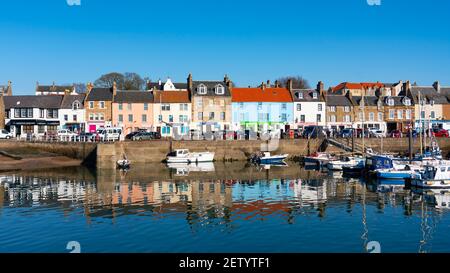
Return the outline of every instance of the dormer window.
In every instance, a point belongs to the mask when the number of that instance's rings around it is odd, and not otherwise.
[[[318,97],[318,96],[317,92],[313,92],[312,96],[313,94],[313,99],[317,99]]]
[[[395,102],[393,98],[387,98],[386,103],[388,104],[386,105],[393,106],[395,105]]]
[[[207,88],[204,84],[200,84],[198,87],[198,94],[203,95],[207,94]]]
[[[225,93],[225,89],[224,86],[223,86],[219,84],[219,86],[218,84],[215,88],[215,93],[218,95],[222,95]]]
[[[404,102],[403,102],[405,106],[411,106],[411,100],[409,98],[405,97],[404,100]]]
[[[295,95],[297,99],[303,99],[303,93],[301,92],[296,92]]]
[[[79,101],[75,101],[72,106],[73,111],[74,110],[76,110],[80,109],[81,104],[80,103]]]
[[[433,106],[434,106],[435,102],[432,98],[430,101],[430,105]]]

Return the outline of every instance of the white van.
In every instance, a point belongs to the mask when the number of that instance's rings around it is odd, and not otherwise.
[[[101,141],[119,141],[122,134],[122,128],[110,127],[106,128],[101,128],[97,129],[97,134],[99,137]]]

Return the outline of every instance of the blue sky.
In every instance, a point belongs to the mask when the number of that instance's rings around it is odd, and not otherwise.
[[[344,81],[377,81],[392,82],[409,79],[423,85],[431,85],[436,79],[445,85],[450,85],[450,0],[381,0],[381,6],[369,6],[365,0],[229,0],[225,1],[195,0],[140,1],[136,0],[81,0],[81,6],[68,6],[65,0],[16,1],[0,1],[0,85],[13,80],[14,94],[32,94],[37,80],[42,84],[84,82],[93,81],[102,74],[113,71],[124,72],[136,72],[153,80],[164,79],[169,76],[176,81],[185,81],[189,72],[193,73],[195,79],[222,79],[226,73],[240,86],[254,85],[266,80],[288,75],[302,75],[314,86],[318,80],[322,80],[329,86]]]

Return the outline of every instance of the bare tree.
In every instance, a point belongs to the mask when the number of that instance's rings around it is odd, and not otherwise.
[[[87,88],[85,83],[74,83],[73,86],[75,87],[75,91],[78,93],[86,93],[86,90]]]
[[[124,74],[124,86],[123,90],[142,90],[146,87],[145,86],[146,81],[139,75],[140,74],[127,72],[127,73]]]
[[[114,82],[116,82],[118,90],[119,89],[124,89],[125,77],[122,73],[113,72],[111,73],[105,74],[95,81],[94,84],[97,87],[109,88],[112,87]]]
[[[306,89],[310,88],[309,82],[301,76],[289,76],[285,77],[281,77],[277,79],[277,80],[281,86],[286,87],[287,87],[287,84],[288,80],[292,80],[292,84],[294,89]]]

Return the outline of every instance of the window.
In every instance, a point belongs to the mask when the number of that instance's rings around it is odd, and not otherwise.
[[[215,118],[215,113],[214,112],[210,112],[209,115],[209,119],[212,120]]]
[[[350,112],[350,106],[345,106],[344,108],[344,112]]]
[[[127,105],[127,110],[130,111],[132,110],[132,105],[133,104],[129,103]]]
[[[68,121],[68,115],[64,115],[64,121]]]
[[[188,104],[180,104],[180,111],[188,111]]]
[[[123,110],[123,103],[119,103],[118,106],[118,108],[120,111]]]
[[[40,118],[44,118],[45,116],[45,110],[44,109],[40,109]]]
[[[207,88],[204,84],[200,84],[198,87],[198,94],[203,95],[207,94]]]
[[[187,123],[188,121],[188,116],[186,115],[180,115],[179,117],[179,121],[182,123]]]
[[[375,121],[375,114],[372,112],[370,112],[369,115],[369,121]]]
[[[390,98],[388,98],[387,103],[389,106],[394,106],[395,104],[395,103],[394,99]]]
[[[56,109],[47,109],[47,118],[55,119],[58,118],[58,110]]]
[[[128,116],[128,122],[133,122],[133,116],[134,115],[130,114]]]
[[[34,126],[32,125],[24,125],[23,128],[23,132],[26,133],[34,133]]]
[[[409,98],[405,98],[404,101],[404,105],[406,106],[410,106],[411,104],[411,100]]]
[[[95,114],[94,117],[97,122],[99,119],[99,115],[97,114]]]
[[[147,122],[147,116],[148,115],[144,114],[142,116],[142,122],[145,123]]]
[[[328,121],[332,122],[336,122],[336,116],[335,115],[331,115],[330,118],[330,120]]]
[[[76,122],[78,121],[77,116],[78,115],[73,115],[73,121]]]
[[[92,109],[94,108],[94,103],[95,102],[91,101],[89,103],[89,108]]]
[[[359,111],[358,116],[359,121],[363,121],[363,114],[364,113],[360,112]]]
[[[225,112],[221,112],[221,120],[224,121],[226,120],[226,113]]]
[[[265,114],[263,113],[258,113],[258,122],[264,122],[265,120]]]
[[[72,106],[73,111],[74,110],[76,110],[80,109],[81,105],[80,102],[76,101],[75,101]]]
[[[305,123],[306,119],[305,115],[301,115],[300,118],[301,123]]]
[[[162,122],[163,118],[162,115],[159,115],[158,117],[158,121],[161,122]]]
[[[390,111],[389,109],[389,119],[392,119],[390,120],[395,119],[395,110],[391,109]]]
[[[162,134],[167,135],[171,133],[171,128],[169,127],[162,127]]]
[[[317,122],[321,122],[322,118],[321,119],[322,115],[321,114],[317,114]]]
[[[48,125],[47,128],[47,132],[52,133],[56,133],[58,128],[56,125]]]
[[[344,122],[351,122],[351,119],[350,115],[345,115],[344,118]]]
[[[302,107],[301,108],[301,104],[297,104],[296,108],[297,106],[297,111],[301,111]]]
[[[149,107],[148,108],[148,103],[144,103],[144,111],[148,111]]]
[[[411,110],[409,109],[407,110],[406,111],[406,119],[410,120],[411,118]]]
[[[287,104],[285,103],[284,102],[281,106],[282,111],[283,110],[286,110],[287,108]]]
[[[89,120],[92,121],[94,120],[94,114],[90,113],[92,114],[89,114]],[[123,115],[119,115],[119,120],[120,122],[120,117]]]
[[[121,114],[118,115],[118,120],[119,122],[123,122],[123,115]],[[92,114],[91,113],[91,115],[92,115]]]
[[[40,134],[44,134],[45,132],[45,126],[43,125],[39,125],[38,128],[38,133]]]
[[[322,112],[323,108],[323,105],[322,104],[318,104],[318,111],[321,112]]]
[[[329,109],[330,112],[336,112],[336,106],[330,106]]]
[[[301,92],[296,92],[295,95],[297,99],[303,99],[303,93]]]
[[[174,121],[173,115],[169,115],[169,122],[173,123]]]
[[[425,119],[425,111],[421,111],[421,118],[424,119]]]
[[[378,115],[378,121],[381,121],[379,122],[383,121],[383,113],[379,112]]]
[[[435,102],[433,99],[431,100],[430,101],[431,106],[434,106]]]
[[[258,103],[258,110],[262,110],[263,103],[262,105],[262,103]]]
[[[218,95],[223,95],[225,93],[225,89],[222,85],[218,84],[220,85],[217,85],[215,89],[215,93]]]
[[[170,111],[170,104],[162,104],[161,106],[161,110],[164,111]]]
[[[201,98],[197,100],[197,107],[199,108],[203,107],[203,99]]]
[[[101,109],[105,109],[105,102],[104,101],[100,101],[99,104],[99,108]]]
[[[403,119],[403,110],[398,110],[397,113],[398,119]]]
[[[317,99],[318,97],[318,96],[317,92],[313,92],[313,99]]]
[[[281,116],[281,121],[283,122],[287,122],[287,114],[286,113],[282,113]]]
[[[239,103],[239,108],[242,109],[244,108],[244,103]]]
[[[198,118],[199,120],[203,120],[203,112],[199,112],[198,114]]]
[[[431,119],[435,119],[436,118],[435,115],[435,111],[431,111]]]
[[[99,115],[99,119],[100,121],[104,121],[105,120],[104,115],[105,114],[101,113]]]

